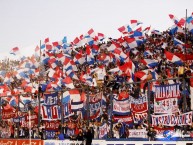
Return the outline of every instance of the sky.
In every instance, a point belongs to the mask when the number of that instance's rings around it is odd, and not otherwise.
[[[168,15],[173,14],[179,18],[185,17],[187,8],[188,16],[193,12],[193,0],[118,0],[0,0],[0,59],[11,58],[11,59],[23,56],[29,56],[33,54],[36,46],[40,44],[40,40],[43,44],[44,39],[48,37],[51,42],[62,40],[64,36],[67,36],[68,41],[73,41],[75,37],[86,33],[92,27],[96,32],[104,33],[107,37],[117,38],[122,35],[117,29],[122,26],[129,23],[132,18],[143,22],[143,27],[150,26],[155,29],[162,31],[173,25],[173,24]],[[20,50],[20,55],[16,56],[9,54],[11,49],[18,46]]]

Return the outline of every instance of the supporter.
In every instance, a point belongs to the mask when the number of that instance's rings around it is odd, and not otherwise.
[[[65,138],[64,139],[64,134],[61,132],[59,132],[58,135],[58,139],[60,140],[64,140]]]
[[[151,126],[150,129],[149,129],[147,134],[149,138],[150,141],[154,141],[155,140],[156,132]]]
[[[92,141],[93,137],[92,139],[93,136],[91,131],[90,128],[87,128],[86,130],[85,137],[86,141],[86,145],[91,145],[92,143]]]
[[[83,141],[84,139],[83,134],[81,129],[80,129],[78,134],[76,138],[78,141]]]

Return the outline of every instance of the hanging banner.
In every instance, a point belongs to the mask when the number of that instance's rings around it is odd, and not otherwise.
[[[29,125],[30,123],[32,128],[33,127],[38,124],[38,115],[36,114],[32,114],[29,118],[29,115],[24,116],[22,120],[21,118],[21,126],[24,127],[29,127],[27,128],[31,127]]]
[[[172,98],[168,99],[165,99],[160,101],[156,101],[154,98],[154,113],[158,113],[160,114],[165,113],[170,114],[174,113],[179,112],[178,103],[177,105],[178,99],[176,98]]]
[[[60,121],[56,120],[57,121],[44,121],[45,125],[46,135],[46,139],[54,139],[55,136],[58,131],[58,128],[60,124]]]
[[[179,98],[180,96],[179,84],[176,83],[176,84],[163,85],[155,86],[155,101],[160,101],[166,99],[175,98]]]
[[[95,119],[100,116],[100,111],[102,108],[101,109],[102,105],[102,101],[101,97],[97,97],[99,98],[91,101],[93,102],[90,102],[90,109],[89,107],[90,111],[90,119]]]
[[[145,113],[133,113],[133,119],[135,123],[137,123],[142,120],[147,120],[148,115],[147,112],[143,112]]]
[[[56,105],[52,106],[48,106],[42,105],[41,108],[42,120],[60,120],[61,118],[61,111],[60,106]]]
[[[114,123],[119,121],[122,122],[123,122],[127,124],[133,123],[133,119],[132,115],[128,115],[130,116],[113,116]]]
[[[1,145],[17,145],[17,140],[11,139],[2,139],[1,137],[0,144]]]
[[[58,103],[58,92],[54,92],[56,93],[48,94],[44,94],[44,105],[51,106],[59,104]]]
[[[41,140],[36,140],[32,139],[34,140],[24,139],[19,139],[21,140],[17,140],[17,145],[43,145],[43,141]]]
[[[99,139],[103,139],[107,138],[108,127],[107,123],[104,123],[103,125],[99,127]]]
[[[123,100],[118,100],[114,98],[113,103],[113,114],[122,115],[128,115],[130,112],[130,102],[128,98]]]
[[[174,131],[174,127],[161,128],[156,126],[155,125],[154,129],[156,132],[156,138],[165,138],[164,134],[166,131],[170,132],[171,135],[171,133],[174,134],[175,129]]]
[[[2,119],[9,119],[17,117],[17,111],[13,109],[9,109],[7,110],[3,109],[2,112]]]
[[[185,113],[178,115],[172,114],[156,115],[152,115],[152,125],[155,126],[162,125],[171,126],[180,125],[178,126],[183,125],[192,125],[192,111],[190,112]]]
[[[129,138],[147,138],[147,133],[146,129],[129,129]]]
[[[144,96],[142,97],[138,97],[140,98],[136,99],[132,97],[131,98],[131,108],[132,112],[137,113],[139,113],[146,112],[148,108],[147,97],[148,96]]]

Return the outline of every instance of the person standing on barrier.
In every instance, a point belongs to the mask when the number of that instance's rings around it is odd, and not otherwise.
[[[91,145],[92,143],[92,138],[93,136],[91,131],[89,127],[88,129],[87,127],[85,137],[86,141],[86,145]]]
[[[155,141],[156,133],[156,132],[151,126],[147,134],[150,141]]]

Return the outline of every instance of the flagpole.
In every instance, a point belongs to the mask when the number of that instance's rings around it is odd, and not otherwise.
[[[19,128],[20,124],[19,126],[20,120],[20,119],[18,115],[18,113],[20,110],[20,95],[19,93],[18,100],[18,105],[17,116],[19,121],[18,121],[17,125],[18,131],[17,129],[18,137],[19,139]]]
[[[89,124],[90,120],[89,122],[90,116],[90,112],[89,108],[90,110],[89,104],[90,106],[89,101],[89,87],[85,90],[87,90],[86,100],[87,108],[87,124],[89,128]]]
[[[31,108],[29,111],[29,133],[30,145],[31,145]],[[29,108],[29,107],[28,106],[28,108]]]
[[[62,89],[61,94],[62,92],[61,97],[61,125],[62,123],[61,128],[61,134],[63,132],[62,129],[62,128],[64,121],[64,105],[62,101],[63,99],[63,86],[62,84]],[[62,66],[62,76],[61,76],[63,80],[63,64]]]
[[[151,108],[150,104],[151,106],[150,99],[150,82],[148,82],[148,89],[147,93],[148,107],[148,119],[147,117],[148,121],[148,131],[150,128],[151,122],[150,124],[151,120],[151,110],[150,112]]]
[[[113,98],[114,100],[112,91],[111,89],[110,98],[110,112],[111,110],[110,117],[110,138],[113,138],[113,119],[112,121],[113,113]]]
[[[183,97],[183,112],[185,113],[186,112],[187,102],[185,91],[186,87],[185,88],[186,82],[185,77],[183,77],[182,82],[182,87],[184,88],[182,88],[184,92],[182,95]],[[184,67],[186,67],[187,63],[187,53],[186,49],[187,41],[187,10],[186,8],[186,12],[185,25],[185,63]]]
[[[187,55],[186,57],[187,53],[186,49],[187,39],[187,10],[186,8],[186,12],[185,16],[186,14],[185,21],[185,47],[184,45],[185,49],[185,61],[187,64]]]
[[[40,78],[38,80],[38,131],[41,131],[39,130],[40,126],[40,122],[41,112],[40,106],[41,108],[40,101],[40,93],[41,89],[40,84],[40,79],[39,81]],[[41,39],[40,41],[40,53],[39,66],[39,77],[40,77],[40,73],[41,65],[40,67],[41,63]]]

